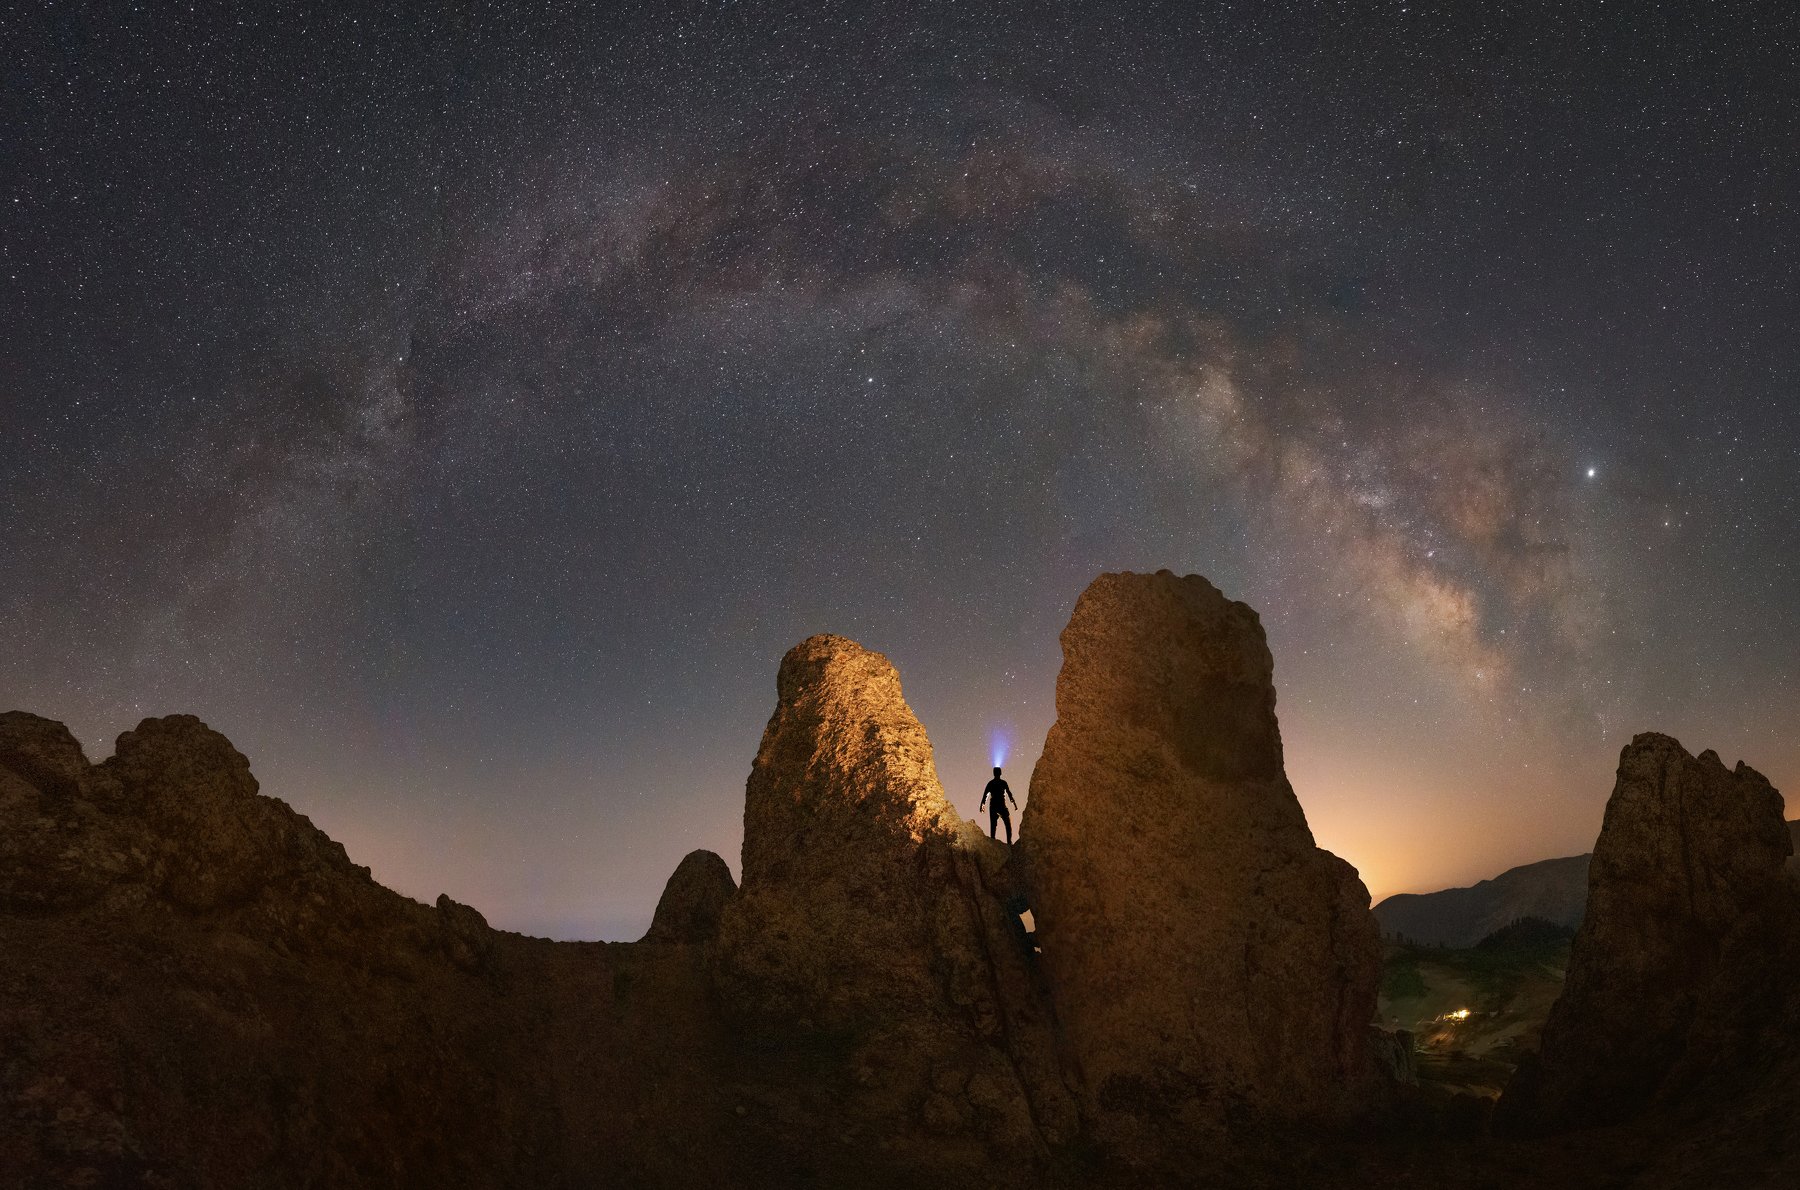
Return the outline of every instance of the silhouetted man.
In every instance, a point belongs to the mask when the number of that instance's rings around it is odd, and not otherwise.
[[[1017,804],[1007,782],[1001,778],[1001,767],[994,767],[994,778],[986,785],[980,806],[988,806],[990,817],[990,837],[997,838],[997,823],[1004,820],[1007,829],[1009,846],[1014,839],[1007,802],[1011,801],[1015,808]]]

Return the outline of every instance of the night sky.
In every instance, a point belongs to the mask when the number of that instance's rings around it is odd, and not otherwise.
[[[1533,7],[1460,4],[753,4],[379,6],[46,4],[7,19],[0,80],[0,703],[67,721],[95,760],[144,715],[195,712],[247,753],[260,780],[408,895],[469,901],[499,926],[562,937],[636,938],[679,857],[707,846],[737,865],[743,790],[785,649],[814,631],[842,632],[894,659],[954,801],[972,815],[996,746],[1021,797],[1053,709],[1059,631],[1086,581],[1105,569],[1196,571],[1261,612],[1273,652],[1289,772],[1320,843],[1356,863],[1375,896],[1474,881],[1513,864],[1590,849],[1622,744],[1655,729],[1800,788],[1800,49],[1776,8],[1575,2]]]

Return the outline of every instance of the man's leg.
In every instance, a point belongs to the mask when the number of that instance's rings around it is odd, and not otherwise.
[[[990,838],[997,838],[997,823],[1002,810],[997,806],[990,806]],[[1010,821],[1009,823],[1009,837],[1010,835]]]
[[[1009,813],[1002,811],[1001,818],[1007,828],[1009,847],[1013,841],[1013,832]]]

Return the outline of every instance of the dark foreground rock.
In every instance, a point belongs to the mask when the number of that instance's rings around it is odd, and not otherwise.
[[[1781,797],[1760,774],[1742,763],[1728,770],[1711,750],[1694,758],[1670,737],[1644,733],[1625,748],[1593,858],[1587,915],[1574,941],[1565,988],[1550,1014],[1539,1059],[1521,1070],[1501,1102],[1500,1123],[1516,1133],[1588,1128],[1647,1118],[1680,1123],[1709,1116],[1740,1121],[1766,1116],[1754,1144],[1725,1146],[1767,1168],[1771,1142],[1800,1165],[1800,898],[1794,877],[1783,870],[1793,848]]]
[[[91,767],[63,726],[32,715],[0,715],[0,1178],[0,1186],[562,1186],[741,1178],[761,1152],[746,1142],[696,959],[683,948],[554,943],[491,930],[476,910],[447,899],[430,908],[383,889],[303,817],[260,793],[242,755],[192,716],[148,720],[120,738],[114,758]],[[643,1121],[668,1114],[692,1149],[678,1154]]]
[[[887,660],[841,638],[818,637],[794,649],[781,668],[778,702],[747,792],[744,890],[717,856],[697,851],[677,868],[642,944],[560,944],[493,931],[477,910],[443,896],[430,908],[385,890],[303,817],[260,792],[241,753],[192,716],[145,720],[95,767],[62,725],[25,714],[0,715],[0,1037],[0,1185],[366,1186],[1019,1185],[1043,1181],[1080,1129],[1022,923],[1011,856],[949,809],[927,743]]]

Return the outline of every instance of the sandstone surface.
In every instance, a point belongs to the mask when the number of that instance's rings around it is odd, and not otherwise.
[[[1317,847],[1284,772],[1270,656],[1257,615],[1198,577],[1164,573],[1102,575],[1087,588],[1062,636],[1064,663],[1056,688],[1057,715],[1031,782],[1021,828],[1043,965],[1089,1112],[1107,1142],[1128,1153],[1149,1147],[1171,1125],[1204,1132],[1235,1118],[1339,1119],[1369,1093],[1374,1077],[1369,1035],[1380,965],[1379,937],[1365,889],[1352,866]]]
[[[916,1176],[941,1178],[985,1162],[1005,1177],[1030,1176],[1053,1145],[1072,1138],[1077,1121],[1057,1063],[1051,1014],[1038,984],[1012,898],[1007,849],[985,838],[951,808],[938,781],[930,741],[902,695],[898,674],[887,659],[839,636],[814,636],[791,650],[780,665],[777,701],[746,787],[742,887],[724,911],[717,968],[720,991],[741,1030],[781,1051],[823,1046],[838,1055],[819,1080],[825,1117],[916,1162]]]
[[[1587,913],[1573,944],[1566,982],[1546,1024],[1539,1060],[1520,1071],[1502,1099],[1502,1123],[1517,1130],[1589,1127],[1627,1121],[1652,1106],[1673,1107],[1699,1082],[1756,1082],[1755,1071],[1769,1068],[1771,1055],[1794,1051],[1790,1039],[1768,1034],[1768,1024],[1800,1014],[1794,978],[1794,886],[1782,871],[1793,848],[1779,792],[1743,762],[1728,770],[1713,751],[1692,757],[1672,737],[1640,734],[1621,753],[1617,777],[1592,859]]]

